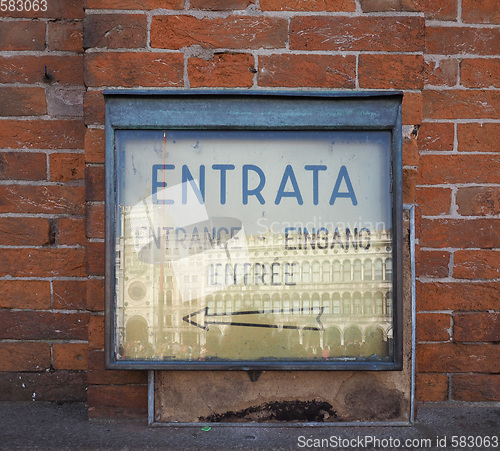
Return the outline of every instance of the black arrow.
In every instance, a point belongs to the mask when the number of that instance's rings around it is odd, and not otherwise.
[[[225,313],[220,313],[208,314],[208,307],[206,307],[183,317],[183,321],[205,330],[209,330],[208,324],[230,325],[235,326],[268,328],[302,330],[315,330],[317,331],[324,330],[324,326],[321,322],[320,318],[323,312],[324,307],[321,307],[316,319],[319,327],[305,326],[298,326],[271,324],[245,323],[230,321],[217,321],[206,319],[212,317],[217,317],[243,315],[270,314],[280,314],[285,313],[285,309],[262,311],[252,310],[254,311],[244,311]],[[192,318],[200,314],[202,314],[202,319],[199,323]],[[290,313],[290,309],[286,309],[286,313]],[[301,313],[307,309],[300,309]]]

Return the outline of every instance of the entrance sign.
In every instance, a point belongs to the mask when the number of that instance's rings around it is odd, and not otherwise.
[[[339,94],[249,93],[109,91],[106,95],[107,180],[106,357],[109,368],[187,369],[399,369],[402,360],[401,319],[401,97],[400,93]]]

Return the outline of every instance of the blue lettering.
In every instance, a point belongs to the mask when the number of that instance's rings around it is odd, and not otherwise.
[[[175,169],[175,165],[166,165],[156,164],[152,166],[152,191],[153,203],[168,204],[173,204],[175,200],[169,199],[160,199],[158,200],[157,196],[158,188],[166,188],[167,184],[164,179],[160,183],[158,180],[158,170],[171,170]]]
[[[346,166],[342,166],[339,171],[339,173],[331,196],[329,204],[332,205],[334,204],[337,198],[350,198],[353,205],[355,206],[357,205],[357,201],[352,185]],[[345,180],[346,186],[348,191],[346,192],[339,193],[340,185],[341,187],[342,180]]]
[[[304,170],[309,170],[313,171],[313,204],[318,206],[319,188],[318,175],[319,171],[323,171],[327,170],[327,166],[323,165],[306,165]]]
[[[248,197],[252,195],[256,196],[259,201],[261,205],[266,204],[261,192],[265,184],[265,175],[263,171],[259,167],[255,165],[243,165],[242,197],[244,206],[248,204]],[[249,189],[249,185],[248,174],[250,170],[258,174],[259,178],[259,183],[257,187],[253,189]]]
[[[281,183],[275,200],[275,204],[279,205],[283,197],[295,197],[299,205],[303,205],[303,200],[291,165],[287,165],[283,175]],[[289,179],[292,185],[293,191],[284,191],[288,180]]]
[[[182,165],[182,202],[184,205],[187,204],[187,182],[189,182],[194,192],[197,197],[200,204],[204,204],[205,200],[205,166],[200,164],[199,188],[194,180],[192,175],[187,165]]]
[[[226,202],[226,171],[229,170],[234,170],[235,166],[231,164],[213,164],[212,169],[216,170],[220,170],[220,202],[223,206]]]

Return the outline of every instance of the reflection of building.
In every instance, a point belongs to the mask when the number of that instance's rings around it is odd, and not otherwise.
[[[273,234],[269,231],[263,236],[250,236],[244,241],[219,243],[212,241],[209,250],[197,242],[198,248],[192,251],[183,239],[181,255],[172,249],[176,244],[155,238],[165,252],[159,252],[154,245],[137,250],[134,232],[127,221],[122,221],[123,236],[117,242],[117,321],[118,341],[124,345],[120,353],[126,357],[195,359],[201,356],[226,358],[291,357],[360,357],[385,358],[391,353],[393,317],[392,302],[392,254],[390,233],[364,230],[364,236],[357,232],[338,233],[335,241],[325,239],[325,233],[295,235]],[[192,323],[183,319],[191,315]]]

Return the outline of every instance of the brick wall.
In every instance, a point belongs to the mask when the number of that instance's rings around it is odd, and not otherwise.
[[[4,295],[0,299],[0,399],[88,400],[90,416],[145,414],[147,405],[147,373],[104,371],[104,293],[104,104],[102,92],[105,87],[295,89],[370,90],[403,89],[404,159],[404,201],[417,205],[417,397],[423,401],[499,401],[499,323],[500,255],[499,68],[500,14],[497,1],[455,0],[307,0],[86,0],[85,11],[75,1],[53,0],[46,15],[12,15],[0,21],[0,97],[0,282]]]

